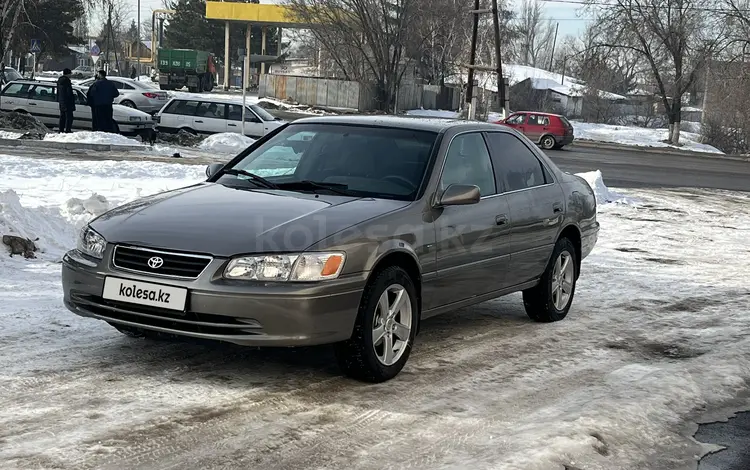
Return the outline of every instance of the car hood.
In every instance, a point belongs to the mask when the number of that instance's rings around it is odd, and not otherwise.
[[[364,221],[407,206],[408,202],[363,198],[309,194],[278,191],[240,189],[215,183],[201,183],[196,185],[143,198],[114,209],[102,215],[91,223],[91,227],[103,236],[110,243],[129,244],[146,247],[206,254],[223,257],[249,253],[302,251],[318,241]]]

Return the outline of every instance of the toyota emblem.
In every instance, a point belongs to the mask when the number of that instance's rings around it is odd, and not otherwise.
[[[163,266],[164,262],[164,260],[160,257],[156,256],[149,258],[148,262],[148,266],[152,269],[157,269]]]

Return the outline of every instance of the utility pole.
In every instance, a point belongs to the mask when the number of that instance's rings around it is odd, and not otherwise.
[[[549,68],[548,70],[551,72],[553,71],[553,63],[556,44],[556,41],[558,33],[559,25],[559,21],[556,25],[552,48],[550,59]]]
[[[141,28],[141,19],[140,17],[141,1],[139,0],[137,2],[137,47],[136,52],[137,56],[137,60],[136,79],[140,80],[141,70],[140,66],[141,46],[141,36],[140,32]],[[152,47],[154,47],[152,43]]]
[[[508,105],[506,96],[505,81],[502,73],[501,40],[499,22],[499,9],[497,0],[491,0],[491,8],[487,9],[480,9],[480,0],[475,0],[473,9],[469,13],[473,15],[472,28],[472,37],[470,51],[470,63],[465,66],[469,71],[466,98],[466,102],[470,104],[469,115],[471,119],[475,114],[474,93],[475,71],[497,72],[497,86],[498,90],[497,97],[497,106],[502,110],[504,115],[508,115]],[[496,67],[476,65],[476,53],[478,30],[479,14],[491,13],[493,16],[494,39]]]

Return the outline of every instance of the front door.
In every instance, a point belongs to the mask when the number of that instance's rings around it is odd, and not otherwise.
[[[255,138],[260,138],[265,134],[263,122],[254,114],[250,108],[247,108],[245,115],[245,126],[244,135]],[[227,132],[242,133],[242,105],[238,104],[228,104],[227,125]]]
[[[476,132],[457,135],[448,147],[438,192],[443,192],[450,184],[467,184],[479,186],[481,195],[480,202],[474,205],[452,206],[436,209],[434,219],[436,234],[438,275],[434,292],[424,305],[426,309],[434,308],[465,300],[501,289],[506,285],[506,276],[510,253],[509,210],[506,198],[497,187],[489,152],[482,134]]]
[[[58,126],[60,114],[56,94],[56,86],[51,85],[36,85],[30,90],[28,103],[29,105],[29,113],[36,117],[42,122],[47,125],[54,126]]]
[[[511,253],[510,272],[512,276],[511,283],[517,285],[539,277],[543,273],[551,255],[564,218],[565,204],[563,191],[554,181],[551,175],[533,150],[517,137],[507,132],[492,132],[485,134],[490,145],[493,164],[503,174],[511,220],[510,233]]]
[[[524,133],[525,126],[526,122],[526,113],[517,113],[508,117],[505,122],[506,125],[513,128],[522,133]]]
[[[76,107],[74,114],[73,128],[90,130],[93,128],[91,107],[87,103],[86,99],[83,93],[78,90],[74,90],[75,102]]]

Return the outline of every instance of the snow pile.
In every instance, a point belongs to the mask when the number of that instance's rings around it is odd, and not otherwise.
[[[64,133],[51,133],[44,136],[44,141],[56,142],[77,143],[104,144],[112,145],[135,146],[143,146],[142,143],[118,134],[102,132],[84,131],[66,134]]]
[[[22,133],[16,132],[15,132],[0,130],[0,139],[18,139],[25,134]]]
[[[19,195],[14,190],[0,191],[0,235],[14,235],[33,240],[40,238],[35,243],[42,255],[40,257],[55,261],[59,260],[66,251],[74,247],[76,243],[77,230],[73,225],[63,218],[58,210],[42,207],[32,208],[24,207],[21,203]],[[0,259],[6,258],[0,254]]]
[[[634,204],[634,201],[608,189],[604,182],[602,174],[600,170],[594,171],[575,174],[584,179],[593,190],[596,200],[598,206],[609,203]]]
[[[86,199],[71,198],[64,204],[61,213],[66,219],[73,222],[76,227],[81,227],[93,218],[98,216],[110,209],[110,204],[106,197],[95,193]]]
[[[244,150],[256,141],[253,139],[237,133],[220,133],[211,135],[201,142],[198,147],[201,150],[214,153],[231,154],[235,154]]]
[[[655,129],[639,127],[621,126],[592,123],[571,122],[574,128],[575,139],[579,139],[646,147],[674,147],[664,142],[668,135],[668,129]],[[722,154],[724,153],[712,146],[700,143],[701,138],[700,134],[682,131],[680,149],[694,151]]]

